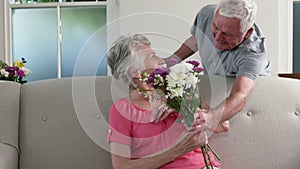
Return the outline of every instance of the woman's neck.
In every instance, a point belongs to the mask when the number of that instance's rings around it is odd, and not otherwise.
[[[130,102],[136,106],[141,108],[143,109],[150,110],[151,106],[150,102],[149,104],[149,99],[142,93],[138,92],[137,89],[132,89],[131,88],[130,93],[128,98]]]

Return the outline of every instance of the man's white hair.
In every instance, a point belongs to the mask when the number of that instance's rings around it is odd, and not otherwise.
[[[215,13],[218,11],[220,15],[232,18],[236,18],[241,20],[241,32],[244,34],[253,26],[256,13],[257,9],[257,6],[254,0],[221,0],[218,5],[215,11]]]

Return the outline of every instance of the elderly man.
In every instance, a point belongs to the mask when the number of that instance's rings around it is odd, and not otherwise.
[[[255,80],[258,76],[270,74],[270,64],[266,56],[265,42],[265,38],[258,26],[254,22],[257,6],[253,0],[221,0],[218,5],[209,5],[202,8],[197,15],[195,19],[194,24],[191,30],[191,35],[172,56],[166,59],[169,65],[171,58],[184,59],[199,51],[202,63],[208,75],[234,76],[236,79],[230,94],[220,105],[213,109],[209,109],[208,114],[212,124],[218,123],[214,120],[218,119],[218,114],[223,113],[219,122],[223,122],[229,119],[242,110],[248,97],[255,86]]]

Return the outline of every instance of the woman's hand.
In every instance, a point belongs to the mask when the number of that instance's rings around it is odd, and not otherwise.
[[[206,122],[207,121],[205,116],[203,114],[202,110],[198,108],[195,113],[194,120],[192,127],[186,132],[184,133],[180,142],[174,147],[175,151],[178,151],[182,154],[178,154],[181,155],[201,147],[208,143],[208,138],[206,132],[203,130],[205,130]]]
[[[191,151],[192,151],[203,146],[208,143],[208,138],[206,132],[204,132],[202,127],[203,126],[199,125],[192,130],[190,130],[183,134],[183,135],[179,142],[175,147],[171,149],[173,151],[179,156]]]
[[[161,106],[156,108],[158,109],[153,109],[152,113],[151,114],[151,119],[150,117],[151,122],[155,122],[156,123],[161,120],[164,120],[169,114],[177,112],[177,111],[171,108],[167,107],[166,103],[164,107]]]

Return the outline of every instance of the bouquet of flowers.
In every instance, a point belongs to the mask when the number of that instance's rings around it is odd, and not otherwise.
[[[24,80],[24,77],[31,73],[31,70],[25,67],[26,63],[26,60],[23,58],[22,57],[21,61],[17,60],[13,62],[13,66],[10,66],[8,65],[4,62],[0,60],[0,80],[5,80],[14,81],[22,84],[27,82],[28,81]]]
[[[202,108],[199,94],[197,86],[200,80],[200,75],[204,68],[199,67],[199,62],[195,61],[188,61],[186,62],[181,62],[169,68],[164,67],[156,69],[149,73],[149,71],[144,71],[140,72],[140,81],[146,84],[151,84],[154,89],[160,89],[164,94],[167,99],[166,104],[168,107],[173,109],[180,113],[181,117],[179,121],[183,122],[188,128],[191,127],[194,121],[194,114],[197,108]],[[206,168],[212,167],[212,165],[208,151],[212,152],[219,161],[220,159],[213,149],[207,144],[201,147],[206,166]],[[208,160],[211,166],[210,167],[207,161]]]

